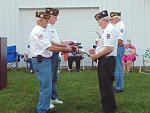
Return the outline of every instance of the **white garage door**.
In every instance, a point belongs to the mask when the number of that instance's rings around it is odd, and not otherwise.
[[[65,8],[67,9],[60,9],[60,13],[56,25],[55,25],[59,34],[61,40],[76,40],[79,42],[81,42],[84,49],[85,50],[89,50],[87,49],[91,48],[95,41],[95,38],[99,36],[96,33],[96,31],[99,31],[99,28],[97,23],[94,18],[94,15],[99,11],[98,8],[78,8],[70,9]],[[20,49],[21,47],[20,52],[23,53],[29,42],[28,41],[29,34],[32,28],[34,27],[35,23],[35,17],[34,17],[36,9],[21,9],[20,12],[20,39],[17,39],[21,41],[21,43],[17,45]],[[86,62],[85,65],[91,65],[91,60],[88,58],[86,58]]]

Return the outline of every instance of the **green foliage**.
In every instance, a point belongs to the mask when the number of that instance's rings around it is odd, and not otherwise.
[[[97,113],[101,111],[101,107],[98,84],[97,75],[96,71],[95,71],[73,72],[69,73],[62,70],[60,78],[58,82],[58,88],[59,94],[64,103],[63,105],[56,105],[56,109],[62,113]],[[8,87],[3,90],[0,91],[0,113],[34,113],[34,110],[36,106],[38,100],[39,90],[39,83],[34,74],[30,74],[23,71],[19,71],[15,72],[9,71],[8,74]],[[150,113],[150,84],[150,75],[142,75],[138,73],[131,73],[126,75],[125,76],[125,91],[124,93],[116,94],[116,98],[118,107],[118,113]]]

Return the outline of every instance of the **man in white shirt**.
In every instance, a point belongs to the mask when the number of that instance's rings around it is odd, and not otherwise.
[[[68,45],[64,43],[60,40],[59,36],[54,26],[55,22],[56,23],[59,12],[59,10],[57,10],[59,9],[49,8],[44,9],[46,10],[46,14],[47,13],[50,15],[49,22],[47,29],[47,32],[48,30],[50,36],[50,40],[53,46],[54,45],[60,47],[67,47]],[[53,104],[63,104],[63,101],[61,101],[58,95],[57,88],[58,73],[59,63],[59,52],[53,52],[52,59],[52,65],[53,71],[52,75],[53,73],[52,77],[53,75],[52,82],[52,87],[51,102],[51,106],[55,107],[54,106]]]
[[[116,62],[115,57],[117,54],[117,42],[116,38],[117,34],[113,25],[109,23],[109,18],[107,10],[99,12],[95,16],[95,18],[98,22],[99,26],[103,29],[104,29],[103,33],[101,36],[101,41],[99,41],[99,45],[98,43],[95,53],[93,50],[88,52],[92,53],[91,54],[91,59],[94,60],[98,60],[98,74],[99,86],[101,97],[101,101],[103,110],[104,111],[100,113],[115,113],[117,108],[115,99],[114,95],[113,86],[113,78],[115,70],[115,64]]]
[[[37,24],[32,30],[30,34],[29,40],[30,42],[30,50],[32,59],[32,63],[34,71],[40,83],[39,99],[38,104],[36,108],[36,113],[48,113],[48,111],[50,107],[50,98],[52,87],[52,60],[51,62],[52,51],[58,52],[61,51],[71,51],[72,49],[68,47],[69,48],[61,48],[56,46],[52,46],[50,40],[49,41],[49,36],[47,30],[46,30],[48,22],[49,16],[46,12],[40,12],[36,11],[36,19]]]
[[[110,15],[111,19],[111,23],[113,24],[115,28],[118,33],[118,46],[117,50],[116,63],[115,76],[116,86],[114,90],[116,93],[123,92],[124,90],[124,73],[122,61],[122,57],[124,54],[125,50],[124,46],[126,38],[126,30],[125,25],[121,20],[121,12],[111,12]]]

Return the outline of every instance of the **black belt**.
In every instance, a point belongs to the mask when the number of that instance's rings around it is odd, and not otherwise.
[[[100,60],[106,58],[114,58],[116,56],[106,56],[98,58],[98,60]]]
[[[38,63],[42,63],[43,61],[43,59],[51,59],[51,57],[44,57],[41,55],[37,55],[36,57],[32,57],[32,58],[36,58]]]
[[[43,56],[40,58],[47,59],[51,59],[51,57],[43,57]],[[39,58],[37,57],[31,57],[34,58]]]

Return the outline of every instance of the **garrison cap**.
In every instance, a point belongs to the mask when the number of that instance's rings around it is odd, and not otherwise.
[[[59,12],[59,10],[58,9],[50,8],[46,8],[45,10],[47,14],[55,16],[58,16]]]
[[[96,14],[95,17],[95,18],[97,21],[101,19],[101,18],[108,17],[108,13],[107,10],[103,10],[105,11],[102,11]]]
[[[110,15],[110,17],[121,16],[121,12],[111,12]]]
[[[43,18],[48,20],[50,16],[45,12],[43,11],[36,11],[36,15],[34,15],[38,18]]]

